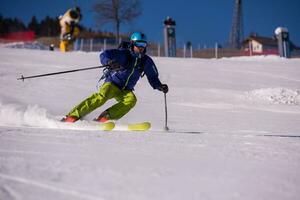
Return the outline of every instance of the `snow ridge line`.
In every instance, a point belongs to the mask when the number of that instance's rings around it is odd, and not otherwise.
[[[298,90],[294,90],[286,88],[282,88],[280,87],[278,88],[265,88],[249,91],[246,95],[248,99],[256,100],[260,100],[272,103],[272,104],[276,104],[295,105],[300,105],[300,91]]]
[[[37,187],[49,190],[56,192],[58,192],[76,197],[78,198],[90,200],[105,200],[102,198],[85,194],[83,194],[75,190],[69,190],[63,189],[50,185],[42,183],[37,181],[31,180],[24,178],[8,175],[0,173],[0,178],[12,181]]]

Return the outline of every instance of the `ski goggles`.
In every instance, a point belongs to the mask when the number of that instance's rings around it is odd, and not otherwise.
[[[137,41],[133,43],[135,45],[133,46],[145,48],[147,47],[147,42],[143,41]]]

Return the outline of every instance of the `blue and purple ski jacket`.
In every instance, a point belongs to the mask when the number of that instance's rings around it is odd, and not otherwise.
[[[109,60],[113,60],[117,62],[121,65],[121,69],[117,71],[112,71],[114,70],[109,71],[105,78],[105,82],[111,82],[116,85],[119,89],[124,90],[133,90],[142,73],[146,75],[149,82],[153,89],[157,89],[162,85],[158,77],[159,75],[156,67],[153,61],[149,56],[145,55],[141,58],[139,58],[132,54],[129,50],[121,49],[109,49],[111,50],[106,50],[100,54],[100,62],[104,65],[108,64]]]

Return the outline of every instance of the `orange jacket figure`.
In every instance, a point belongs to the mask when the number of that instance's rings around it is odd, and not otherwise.
[[[78,7],[74,7],[76,8],[69,9],[64,15],[59,17],[61,29],[60,41],[60,50],[63,52],[69,51],[69,46],[74,42],[76,38],[79,34],[79,29],[78,24],[82,17],[81,13],[80,12],[80,8]]]

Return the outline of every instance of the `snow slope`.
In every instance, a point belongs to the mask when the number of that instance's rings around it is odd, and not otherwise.
[[[163,93],[152,90],[144,77],[138,84],[135,91],[138,101],[136,107],[117,123],[121,124],[144,121],[152,121],[152,129],[146,133],[122,131],[102,132],[88,122],[113,103],[113,101],[92,113],[76,125],[69,125],[58,122],[73,106],[95,91],[97,82],[101,74],[101,70],[94,70],[21,81],[15,80],[19,77],[99,65],[98,53],[85,53],[81,52],[67,53],[20,49],[0,48],[0,200],[17,199],[95,199],[111,200],[128,199],[132,200],[175,199],[250,199],[299,199],[300,192],[300,59],[285,60],[274,56],[211,59],[154,58],[160,72],[160,79],[171,88],[167,96],[170,132],[164,132],[164,102]]]

